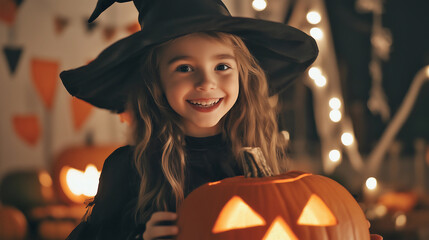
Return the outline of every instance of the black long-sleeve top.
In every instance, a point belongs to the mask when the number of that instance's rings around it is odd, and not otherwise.
[[[134,147],[129,145],[116,149],[105,161],[100,178],[98,191],[91,205],[93,205],[92,211],[87,218],[80,223],[69,236],[66,240],[97,239],[134,239],[135,235],[144,229],[136,224],[134,218],[134,214],[138,196],[140,179],[135,167],[133,159]],[[200,138],[186,136],[186,161],[185,196],[189,194],[194,189],[208,182],[217,181],[227,177],[242,175],[241,171],[233,157],[230,148],[222,139],[221,134],[213,136]]]

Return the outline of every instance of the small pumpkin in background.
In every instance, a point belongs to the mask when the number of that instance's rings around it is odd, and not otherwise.
[[[52,179],[48,172],[44,170],[19,170],[8,173],[2,180],[0,187],[0,195],[2,203],[5,205],[13,206],[25,212],[26,212],[35,207],[47,205],[56,202]]]
[[[83,146],[70,147],[59,154],[54,163],[53,173],[54,183],[60,200],[66,203],[83,204],[85,200],[92,197],[96,194],[98,187],[98,180],[105,160],[114,150],[118,148],[118,145],[96,146],[98,145],[87,145]]]
[[[247,240],[256,239],[260,240],[281,239],[294,240],[301,239],[324,240],[370,240],[370,235],[367,220],[359,205],[348,191],[335,181],[326,177],[303,172],[293,171],[277,176],[271,176],[270,170],[259,172],[256,167],[251,167],[244,172],[252,177],[237,176],[201,186],[187,196],[178,211],[178,223],[179,230],[178,240],[246,239]],[[255,166],[266,161],[254,161],[258,158],[261,158],[262,154],[254,151],[249,159],[251,163],[244,166]]]
[[[0,239],[5,240],[21,240],[26,238],[27,232],[27,228],[28,226],[27,221],[23,213],[19,210],[13,207],[9,206],[0,206]]]

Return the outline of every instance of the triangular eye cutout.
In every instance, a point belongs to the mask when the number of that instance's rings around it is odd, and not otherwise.
[[[235,229],[239,229],[258,226],[262,226],[266,224],[264,219],[258,214],[241,198],[237,196],[234,196],[227,202],[221,211],[218,217],[212,230],[213,233],[218,233],[226,231]]]
[[[263,240],[299,240],[290,228],[280,216],[278,216],[273,222],[267,232],[263,238]]]
[[[324,226],[333,226],[337,224],[337,220],[331,211],[326,205],[321,198],[314,194],[312,194],[306,205],[303,210],[298,220],[298,224],[301,225]]]

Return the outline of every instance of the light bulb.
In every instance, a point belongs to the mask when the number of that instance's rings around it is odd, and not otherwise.
[[[333,151],[332,149],[329,153],[329,159],[333,162],[337,162],[341,159],[341,155],[340,151],[339,151],[335,149]]]
[[[317,40],[321,40],[323,37],[323,31],[319,28],[315,27],[310,30],[310,35]]]
[[[341,102],[338,98],[334,97],[330,99],[329,102],[329,106],[333,109],[339,109],[341,106]]]
[[[377,179],[373,177],[369,177],[366,181],[365,186],[366,184],[366,187],[370,190],[375,190],[377,187]]]
[[[322,74],[321,70],[319,69],[321,68],[315,67],[311,67],[308,72],[308,73],[311,79],[312,78],[314,80],[321,76]]]
[[[342,118],[342,116],[341,112],[337,109],[333,109],[332,111],[331,109],[329,116],[331,120],[331,121],[335,122],[339,122]]]
[[[321,16],[318,12],[314,11],[310,11],[310,13],[309,11],[306,17],[308,22],[312,24],[318,24],[321,20]]]
[[[353,144],[354,140],[354,138],[352,134],[347,132],[342,134],[341,139],[342,143],[346,146],[349,146]]]
[[[267,4],[266,0],[253,0],[252,5],[253,8],[257,11],[261,11],[265,10],[266,6],[267,8]]]
[[[322,75],[320,76],[315,79],[314,80],[314,81],[316,85],[316,86],[320,87],[324,87],[326,85],[327,81],[327,79],[323,76]]]

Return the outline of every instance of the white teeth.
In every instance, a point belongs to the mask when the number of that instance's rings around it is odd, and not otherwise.
[[[203,107],[210,107],[216,104],[221,100],[219,99],[216,100],[204,101],[200,101],[188,100],[188,102],[192,103],[190,104],[197,105]]]

